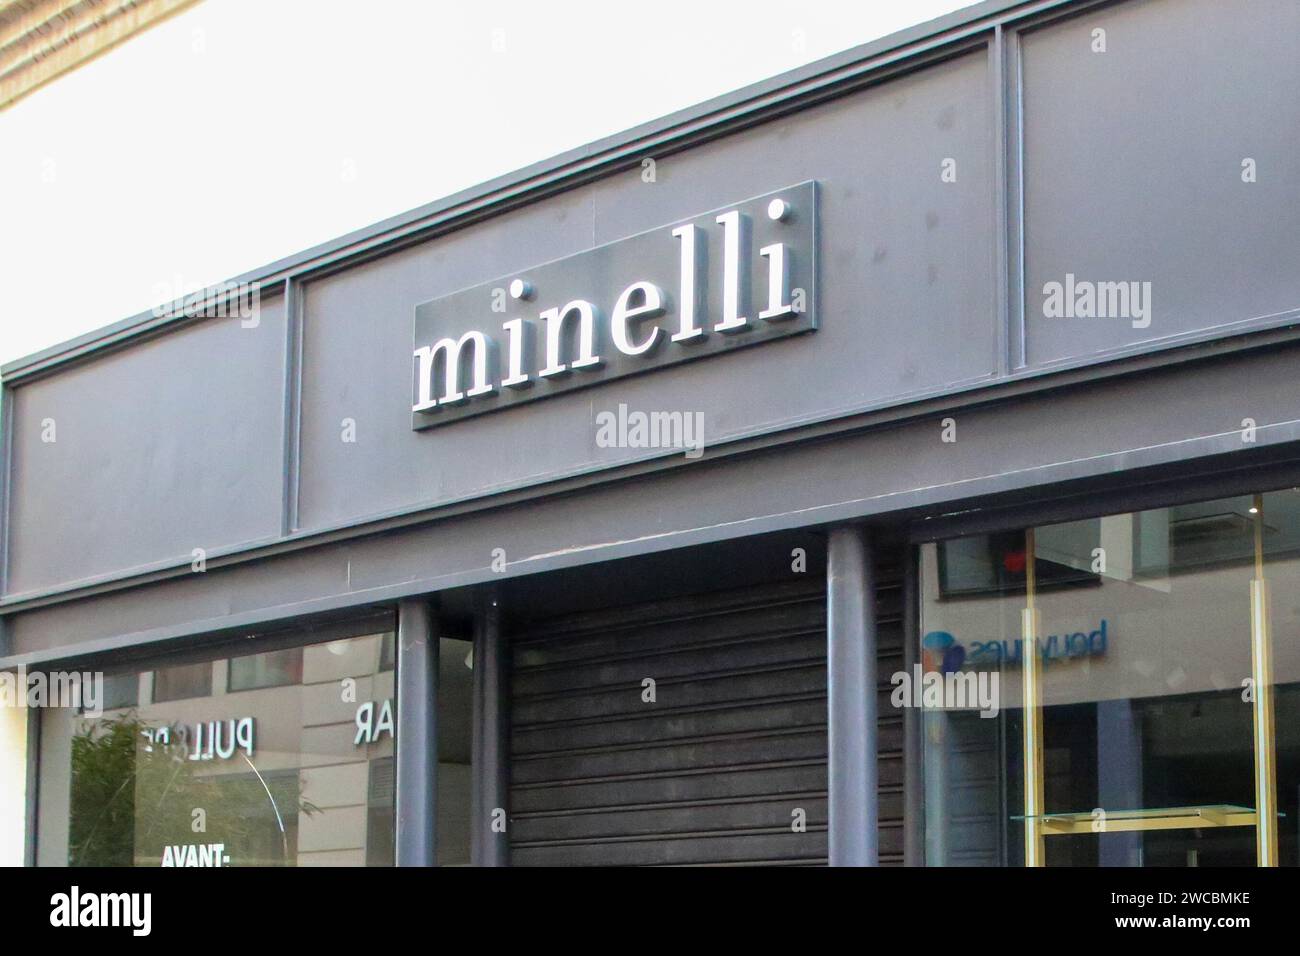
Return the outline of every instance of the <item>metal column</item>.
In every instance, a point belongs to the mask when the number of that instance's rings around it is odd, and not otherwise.
[[[876,672],[877,644],[875,593],[870,546],[865,529],[857,525],[832,529],[829,536],[827,572],[828,685],[829,859],[831,866],[876,866],[878,861],[878,748]]]
[[[904,710],[903,757],[903,810],[904,866],[925,866],[925,830],[923,716],[921,709],[907,706]],[[917,547],[911,546],[904,549],[902,622],[903,628],[904,670],[914,681],[920,673],[920,557]]]
[[[1251,611],[1251,646],[1253,701],[1254,770],[1257,846],[1257,866],[1278,867],[1278,826],[1276,768],[1276,741],[1274,717],[1274,694],[1273,655],[1268,615],[1268,592],[1265,576],[1264,547],[1264,495],[1256,494],[1253,501],[1255,556],[1255,576],[1250,585]]]
[[[509,856],[508,809],[508,655],[500,625],[500,599],[497,591],[493,589],[483,596],[476,615],[473,652],[473,751],[472,755],[473,825],[471,840],[471,860],[475,866],[507,866]]]
[[[27,764],[25,802],[25,822],[26,842],[24,850],[24,867],[36,867],[37,861],[40,753],[42,716],[42,708],[29,708],[26,712],[27,725],[26,758]]]
[[[436,863],[437,724],[439,645],[432,608],[424,599],[408,599],[399,603],[397,647],[396,817],[396,861],[398,866],[432,866]]]
[[[1024,854],[1026,867],[1046,866],[1043,826],[1044,804],[1044,759],[1042,705],[1042,662],[1037,640],[1041,630],[1036,600],[1036,546],[1034,529],[1025,530],[1026,606],[1022,609],[1021,668],[1023,714],[1022,718],[1023,730],[1022,734],[1024,787]]]

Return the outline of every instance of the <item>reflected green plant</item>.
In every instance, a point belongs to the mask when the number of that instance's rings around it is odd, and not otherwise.
[[[232,865],[291,865],[295,862],[298,815],[318,813],[318,808],[304,799],[298,771],[256,775],[248,763],[248,772],[213,773],[211,762],[189,760],[184,743],[153,744],[144,732],[155,729],[132,712],[86,723],[72,738],[72,782],[70,800],[69,863],[76,866],[160,865],[167,847],[203,843],[223,843]]]

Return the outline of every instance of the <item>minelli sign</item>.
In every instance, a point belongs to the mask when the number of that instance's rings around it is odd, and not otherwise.
[[[413,369],[413,428],[421,429],[659,368],[815,330],[816,188],[810,181],[611,243],[419,305],[415,313]]]

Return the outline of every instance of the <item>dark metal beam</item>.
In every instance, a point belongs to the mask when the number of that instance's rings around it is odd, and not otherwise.
[[[439,664],[439,643],[432,608],[425,599],[402,600],[398,611],[397,661],[396,804],[396,862],[398,866],[436,866],[437,718]]]
[[[827,567],[829,836],[829,857],[831,866],[875,866],[878,862],[878,736],[876,674],[877,641],[874,582],[871,549],[866,530],[857,525],[838,527],[830,531]]]

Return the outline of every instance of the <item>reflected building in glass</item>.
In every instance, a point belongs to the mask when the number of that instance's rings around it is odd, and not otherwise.
[[[919,657],[928,673],[998,675],[1002,709],[993,719],[959,706],[932,708],[925,713],[926,841],[927,863],[1019,865],[1041,847],[1044,865],[1248,865],[1269,860],[1297,865],[1300,773],[1300,607],[1291,599],[1300,571],[1300,490],[1289,489],[932,543],[921,548],[922,609]],[[1026,655],[1034,654],[1040,691],[1026,695]],[[1026,609],[1033,608],[1032,653],[1025,627]]]
[[[101,716],[66,710],[51,712],[42,729],[43,756],[41,856],[45,862],[87,866],[386,866],[394,863],[395,635],[391,631],[235,656],[200,655],[201,659],[107,677]],[[440,743],[440,862],[447,866],[469,862],[470,702],[471,666],[468,641],[443,639],[442,712]]]

